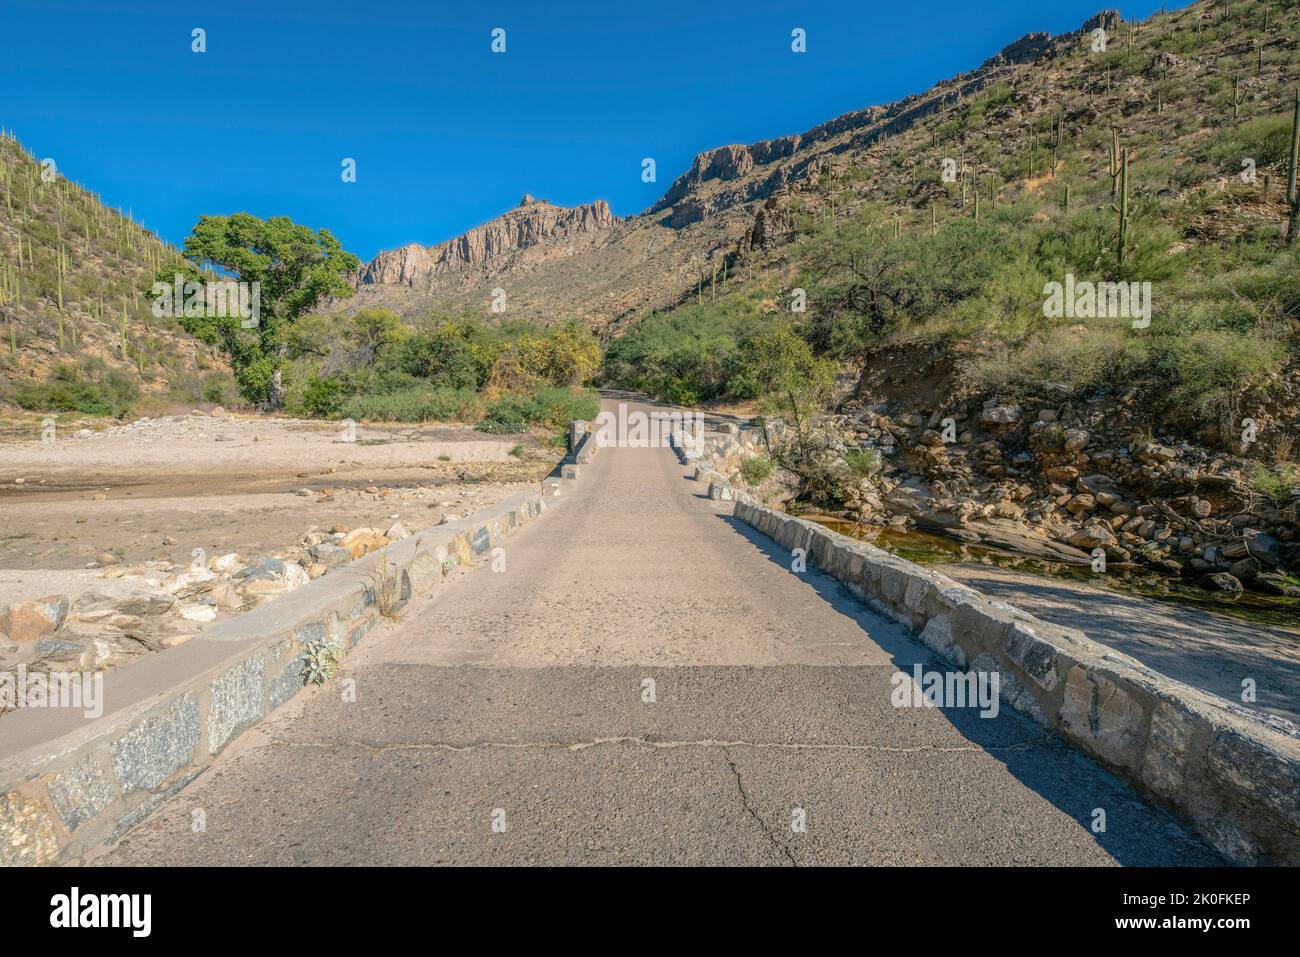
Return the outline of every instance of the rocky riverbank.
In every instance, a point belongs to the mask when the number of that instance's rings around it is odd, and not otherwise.
[[[1249,590],[1300,598],[1300,487],[1272,487],[1259,479],[1259,462],[1206,448],[1173,435],[1147,433],[1114,413],[1114,403],[1097,409],[1039,406],[992,400],[947,409],[864,404],[851,399],[812,432],[807,458],[841,496],[837,515],[862,524],[932,531],[969,544],[983,545],[1046,560],[1078,564],[1136,564],[1183,577],[1229,597]]]

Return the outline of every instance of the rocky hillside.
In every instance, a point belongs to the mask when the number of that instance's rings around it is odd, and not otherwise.
[[[891,104],[853,111],[805,132],[702,152],[650,210],[617,222],[581,206],[583,227],[548,235],[545,229],[531,230],[536,242],[524,243],[511,232],[523,208],[452,241],[433,248],[405,247],[382,255],[361,273],[364,293],[348,309],[377,300],[406,313],[426,309],[484,309],[494,286],[510,293],[510,315],[539,321],[579,320],[614,331],[647,312],[670,308],[694,297],[726,270],[729,278],[743,278],[745,267],[767,268],[769,253],[794,239],[794,214],[851,215],[863,202],[891,203],[901,210],[966,209],[973,200],[975,185],[988,203],[1019,189],[1043,189],[1043,180],[1055,178],[1049,163],[1065,163],[1060,148],[1089,129],[1107,131],[1117,125],[1122,135],[1161,132],[1170,151],[1179,140],[1191,148],[1227,116],[1257,116],[1285,104],[1286,84],[1296,64],[1295,5],[1277,5],[1264,31],[1264,4],[1202,4],[1140,24],[1123,21],[1117,12],[1100,12],[1070,34],[1030,34],[1012,43],[977,69]],[[1087,132],[1088,176],[1104,176],[1109,136]],[[940,184],[940,160],[948,152],[962,165],[959,181],[973,186],[957,195]],[[1101,53],[1091,51],[1093,34],[1109,30],[1109,47]],[[976,168],[977,139],[989,156]],[[1281,195],[1272,194],[1281,216]]]
[[[1119,23],[1118,14],[1103,12],[1075,32],[1055,37],[1040,33],[1018,39],[977,69],[894,103],[870,107],[829,120],[805,132],[750,144],[727,145],[702,152],[649,211],[618,221],[602,201],[567,212],[580,226],[548,231],[549,222],[566,223],[563,210],[543,203],[546,213],[522,235],[518,226],[534,222],[528,203],[477,229],[433,248],[413,245],[381,254],[359,274],[362,295],[346,304],[347,311],[381,303],[408,314],[427,309],[485,309],[493,286],[507,289],[512,316],[540,321],[582,320],[598,327],[619,328],[642,314],[680,304],[714,281],[725,262],[732,272],[757,252],[794,238],[789,202],[797,197],[821,205],[817,191],[847,167],[856,166],[856,180],[890,192],[900,171],[897,162],[880,169],[882,146],[893,152],[898,136],[933,126],[985,88],[1022,84],[1036,62],[1067,57],[1101,22]],[[1016,134],[1026,124],[1022,116],[1006,115]],[[1029,104],[1029,114],[1040,113],[1041,104]]]
[[[96,195],[63,177],[7,134],[0,135],[0,375],[0,406],[117,415],[142,396],[162,402],[224,401],[230,397],[229,377],[223,361],[169,320],[152,317],[147,293],[157,270],[178,258],[177,250],[131,220],[130,214],[107,208]]]

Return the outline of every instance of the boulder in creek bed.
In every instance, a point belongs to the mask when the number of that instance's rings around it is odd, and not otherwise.
[[[1087,525],[1068,537],[1068,543],[1082,549],[1090,550],[1099,547],[1106,547],[1116,543],[1116,539],[1111,530],[1107,526],[1097,523]]]
[[[64,595],[50,595],[39,599],[16,601],[0,612],[0,633],[17,643],[34,641],[53,634],[63,625],[70,607],[69,599]]]
[[[142,617],[164,615],[175,605],[176,599],[172,594],[140,578],[132,576],[98,582],[89,590],[78,597],[74,605],[75,611],[88,621],[93,612],[108,611]]]
[[[242,591],[259,582],[281,587],[274,587],[268,590],[274,592],[292,591],[308,582],[309,578],[304,568],[295,562],[269,557],[254,559],[250,564],[233,575],[232,579]]]
[[[1276,572],[1264,572],[1257,575],[1253,583],[1257,589],[1270,593],[1287,597],[1300,598],[1300,586],[1292,585],[1285,576]]]
[[[330,568],[348,564],[353,558],[351,551],[341,546],[323,542],[311,546],[308,551],[312,559],[326,568]]]
[[[390,540],[376,529],[363,527],[354,530],[346,534],[339,542],[339,546],[349,551],[354,559],[360,558],[389,544]]]
[[[1243,535],[1247,553],[1250,557],[1271,568],[1275,568],[1285,564],[1284,546],[1276,539],[1266,533],[1253,529],[1246,529]]]
[[[1019,406],[1012,403],[999,404],[990,402],[981,412],[979,418],[983,424],[995,426],[1010,426],[1018,422],[1021,416],[1021,410]]]
[[[1240,596],[1244,590],[1242,583],[1231,574],[1224,572],[1219,572],[1203,576],[1199,581],[1201,587],[1224,596],[1235,598]]]

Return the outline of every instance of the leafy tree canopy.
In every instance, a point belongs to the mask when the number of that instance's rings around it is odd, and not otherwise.
[[[260,320],[254,328],[243,328],[240,316],[178,316],[183,327],[191,334],[222,349],[230,359],[243,395],[252,402],[279,407],[283,398],[278,375],[285,353],[285,335],[294,322],[327,297],[349,298],[353,290],[346,277],[360,266],[357,257],[346,251],[327,229],[313,230],[281,216],[263,220],[246,212],[225,216],[202,216],[183,244],[183,254],[192,266],[187,279],[213,279],[213,274],[260,286]],[[173,275],[160,273],[159,281],[171,282]]]

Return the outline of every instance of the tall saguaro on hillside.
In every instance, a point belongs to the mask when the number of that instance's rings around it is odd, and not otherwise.
[[[1296,91],[1295,100],[1286,199],[1290,207],[1289,221],[1287,239],[1288,244],[1295,244],[1300,230],[1300,185],[1297,181],[1297,168],[1300,163],[1300,90]]]

